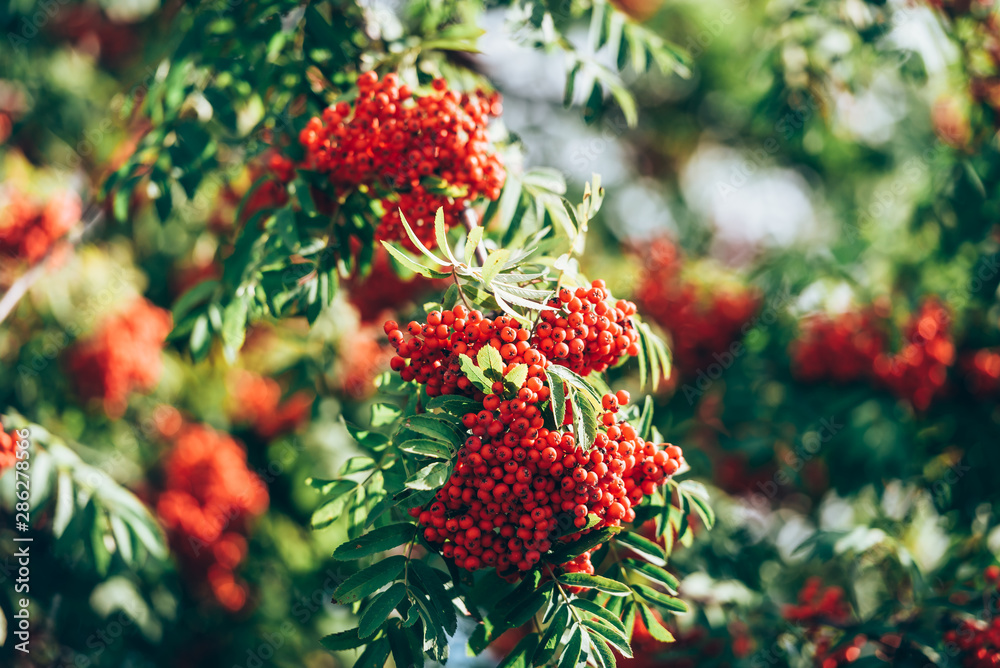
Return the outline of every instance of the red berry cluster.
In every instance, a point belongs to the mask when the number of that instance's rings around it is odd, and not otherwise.
[[[169,532],[179,552],[194,571],[205,576],[216,599],[226,608],[233,611],[241,609],[246,601],[247,587],[233,573],[245,557],[247,547],[245,535],[248,521],[268,509],[269,497],[266,487],[257,475],[247,467],[246,453],[240,444],[229,436],[202,425],[190,425],[181,429],[164,464],[164,489],[157,502],[158,516]]]
[[[951,319],[948,310],[934,298],[928,298],[922,303],[919,311],[905,330],[906,342],[901,350],[894,355],[883,354],[876,359],[874,368],[876,376],[898,396],[908,399],[917,410],[926,410],[933,400],[945,392],[948,370],[955,362],[955,349],[950,330]]]
[[[375,379],[389,367],[390,360],[393,356],[394,350],[385,344],[374,327],[365,326],[345,332],[338,344],[339,354],[336,373],[336,386],[348,397],[357,401],[370,397],[376,389]]]
[[[259,437],[268,441],[287,433],[293,432],[308,420],[314,396],[306,391],[300,391],[282,401],[282,388],[276,380],[245,370],[241,370],[233,373],[229,380],[229,393],[232,400],[231,417],[235,423],[249,424]]]
[[[783,615],[788,621],[808,627],[817,627],[825,623],[842,624],[848,621],[851,615],[850,607],[844,598],[843,590],[838,586],[824,587],[821,577],[810,577],[798,594],[798,605],[785,605],[783,611]]]
[[[934,400],[945,392],[948,370],[955,364],[955,347],[950,331],[951,319],[948,310],[933,297],[923,301],[918,312],[904,330],[905,343],[899,353],[889,351],[877,321],[878,317],[871,309],[860,313],[846,313],[833,318],[826,316],[812,316],[802,325],[800,338],[790,346],[794,374],[801,380],[816,381],[831,378],[842,382],[864,378],[886,387],[899,397],[906,399],[918,410],[926,410]]]
[[[374,72],[368,72],[357,79],[359,94],[353,105],[341,102],[325,110],[321,117],[313,117],[299,135],[299,140],[306,149],[308,167],[328,174],[333,185],[343,192],[365,186],[375,189],[385,212],[376,233],[377,239],[409,242],[399,216],[400,207],[418,237],[426,246],[434,243],[433,220],[437,208],[444,207],[447,225],[457,225],[462,209],[481,198],[498,199],[506,174],[499,157],[492,149],[486,130],[489,118],[501,114],[499,95],[470,94],[449,90],[443,80],[434,80],[431,92],[417,96],[392,73],[380,80]],[[426,179],[433,175],[462,195],[453,197],[429,191]]]
[[[590,288],[579,287],[574,290],[562,287],[556,296],[547,303],[556,310],[543,311],[532,337],[532,344],[555,363],[566,366],[583,377],[594,371],[601,372],[618,363],[625,355],[634,356],[638,354],[638,335],[632,317],[636,312],[636,304],[623,300],[611,303],[611,294],[602,280],[595,280]]]
[[[961,365],[968,388],[974,394],[982,398],[993,398],[1000,395],[1000,348],[984,348],[963,355]]]
[[[811,315],[801,322],[799,336],[790,349],[793,374],[802,381],[818,381],[831,378],[839,382],[849,382],[870,377],[875,360],[885,349],[885,341],[874,313],[867,312],[846,312],[832,316],[824,314]]]
[[[6,192],[0,189],[0,255],[9,256],[34,264],[43,258],[56,241],[65,235],[80,219],[82,208],[78,195],[72,191],[63,191],[48,199],[47,203],[39,204],[20,191]]]
[[[816,642],[814,653],[814,662],[820,668],[833,668],[855,662],[861,655],[862,649],[868,642],[868,637],[863,634],[858,634],[848,643],[834,642],[834,635],[826,634]],[[883,647],[887,647],[888,638],[882,642]],[[836,649],[832,648],[836,644]]]
[[[0,423],[0,475],[8,468],[13,467],[17,460],[16,455],[16,447],[17,439],[14,434],[9,434],[4,432],[2,423]]]
[[[90,337],[76,344],[70,352],[68,365],[81,395],[84,399],[101,398],[106,412],[110,417],[123,415],[130,392],[151,390],[158,383],[161,370],[161,351],[172,326],[170,313],[159,308],[142,298],[138,298],[120,311],[105,318]]]
[[[717,362],[716,357],[728,351],[731,346],[745,336],[760,305],[759,297],[749,289],[738,285],[715,285],[708,289],[693,282],[682,276],[684,261],[674,244],[665,238],[653,241],[642,253],[643,273],[636,294],[644,313],[669,332],[674,365],[683,376],[693,376]]]
[[[541,405],[551,396],[540,375],[529,376],[522,387],[508,397],[492,393],[482,398],[483,410],[466,414],[461,421],[471,434],[460,449],[455,470],[429,506],[416,512],[427,542],[441,546],[442,554],[469,571],[493,566],[502,576],[530,570],[552,546],[556,537],[587,525],[589,514],[601,519],[595,526],[568,536],[570,541],[589,531],[635,520],[633,507],[681,468],[682,454],[679,447],[646,442],[638,436],[632,426],[616,419],[620,404],[629,401],[627,392],[604,396],[602,423],[591,450],[585,450],[570,433],[545,429]],[[564,565],[565,570],[593,573],[588,554]]]
[[[486,344],[498,350],[508,370],[518,363],[528,364],[528,378],[538,377],[548,364],[547,357],[529,344],[530,334],[516,319],[503,315],[492,319],[484,316],[479,310],[470,310],[458,304],[451,310],[428,312],[426,324],[412,321],[405,326],[409,339],[394,321],[384,323],[384,330],[397,353],[390,361],[390,367],[406,382],[413,381],[426,386],[427,395],[459,394],[479,399],[483,395],[461,371],[459,354],[465,354],[474,359],[478,351]]]
[[[961,654],[962,665],[966,668],[996,668],[1000,663],[1000,617],[994,616],[989,622],[978,620],[964,620],[955,628],[944,633],[944,641],[949,647],[957,649]]]

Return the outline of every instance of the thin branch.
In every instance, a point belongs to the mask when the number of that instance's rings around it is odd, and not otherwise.
[[[59,244],[53,244],[44,257],[17,279],[0,300],[0,324],[6,319],[29,290],[45,273],[47,264],[52,255]],[[89,231],[103,220],[105,211],[96,205],[92,205],[88,208],[92,211],[83,227],[71,235],[68,240],[72,246],[77,247]]]
[[[461,216],[461,220],[467,232],[471,233],[473,229],[479,226],[475,213],[470,207],[466,207],[463,211]],[[486,258],[486,250],[481,240],[475,250],[475,255],[477,263],[481,267],[485,264]]]

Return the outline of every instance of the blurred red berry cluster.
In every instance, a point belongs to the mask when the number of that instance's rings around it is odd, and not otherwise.
[[[271,440],[281,435],[295,431],[308,420],[314,397],[310,392],[303,390],[293,394],[282,401],[283,390],[277,380],[246,370],[237,370],[230,375],[228,384],[231,400],[231,418],[235,423],[249,425],[262,440]]]
[[[164,486],[156,505],[158,515],[170,534],[173,542],[189,568],[206,578],[214,596],[222,606],[233,611],[241,609],[246,602],[247,588],[233,573],[247,554],[246,536],[249,520],[265,511],[269,503],[268,491],[264,483],[247,465],[246,453],[241,445],[227,434],[218,432],[204,425],[193,424],[181,428],[164,463]]]
[[[480,199],[498,199],[506,173],[487,136],[487,120],[502,113],[499,95],[450,91],[443,80],[435,80],[431,91],[417,96],[392,73],[380,80],[373,71],[357,79],[359,94],[353,105],[343,101],[325,110],[322,117],[313,117],[298,137],[307,152],[306,167],[328,174],[332,184],[343,193],[365,185],[379,195],[385,213],[376,232],[377,239],[400,241],[411,246],[399,217],[400,208],[423,244],[434,244],[433,221],[436,210],[444,206],[447,225],[457,225],[462,209]],[[431,187],[430,178],[441,181]]]
[[[866,378],[875,383],[886,387],[899,397],[907,400],[918,410],[924,411],[947,390],[948,371],[955,363],[955,346],[951,331],[951,317],[947,308],[933,296],[923,300],[917,313],[913,315],[903,330],[903,345],[897,353],[890,351],[874,312],[846,313],[836,316],[811,316],[803,323],[799,338],[790,347],[793,373],[802,380],[813,381],[832,379],[843,382]]]
[[[16,461],[16,446],[17,440],[14,434],[9,434],[4,432],[2,423],[0,423],[0,475],[8,468],[12,467]]]
[[[851,609],[844,597],[844,590],[839,587],[824,587],[822,578],[817,576],[809,578],[799,592],[798,605],[786,605],[782,611],[782,615],[789,621],[799,625],[811,628],[815,628],[824,624],[843,624],[851,618]]]
[[[637,300],[643,313],[669,332],[674,366],[683,376],[691,377],[717,362],[717,356],[727,352],[733,343],[742,339],[754,324],[754,317],[760,307],[760,299],[751,289],[737,284],[701,286],[682,275],[684,260],[678,248],[667,238],[654,239],[640,254],[643,262],[643,273],[636,291]]]
[[[974,394],[982,398],[994,398],[1000,395],[1000,348],[984,348],[964,354],[961,359],[961,367],[969,390]]]
[[[884,352],[886,345],[878,317],[872,310],[861,312],[846,312],[834,315],[822,314],[809,315],[801,321],[799,335],[790,348],[790,354],[793,374],[800,380],[810,382],[832,379],[838,382],[849,382],[869,378],[872,373],[876,358]]]
[[[107,415],[114,417],[123,415],[130,393],[150,390],[158,383],[162,366],[160,355],[167,336],[172,328],[171,314],[142,298],[137,298],[122,309],[104,318],[89,337],[78,342],[69,353],[68,368],[83,399],[101,398]]]
[[[387,345],[376,328],[369,326],[363,326],[345,333],[338,345],[341,354],[338,360],[339,367],[336,379],[337,386],[348,398],[358,401],[369,397],[376,391],[375,380],[380,374],[389,369],[389,365],[394,352],[392,347]]]
[[[73,191],[63,191],[49,198],[45,204],[36,201],[24,193],[16,190],[0,189],[0,254],[31,264],[36,263],[46,255],[55,242],[61,238],[81,219],[82,207],[79,196]]]

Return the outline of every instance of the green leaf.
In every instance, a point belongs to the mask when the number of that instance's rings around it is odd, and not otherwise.
[[[207,314],[202,314],[195,320],[189,340],[189,345],[192,356],[196,361],[202,359],[208,351],[211,341],[209,326],[209,320]]]
[[[575,607],[591,614],[596,615],[623,634],[626,634],[626,628],[622,621],[614,614],[604,607],[586,599],[574,598],[570,603]]]
[[[591,575],[584,573],[567,573],[557,577],[558,581],[569,586],[594,589],[616,596],[626,596],[630,594],[631,590],[628,585],[602,576]]]
[[[359,630],[355,628],[323,637],[320,641],[323,646],[332,651],[341,651],[354,649],[366,644],[367,641],[359,636]]]
[[[644,624],[653,638],[661,642],[674,642],[675,639],[671,632],[662,625],[656,618],[652,611],[647,605],[643,603],[638,606],[640,616]]]
[[[557,547],[544,557],[551,563],[561,564],[580,555],[594,547],[611,539],[617,533],[621,531],[621,527],[607,527],[598,531],[591,531],[572,543]]]
[[[603,638],[596,634],[590,634],[591,645],[595,651],[594,657],[595,663],[599,660],[601,665],[599,668],[616,668],[616,661],[615,657],[607,643]]]
[[[573,420],[577,438],[577,443],[586,450],[590,449],[594,442],[596,437],[597,423],[598,419],[594,405],[588,400],[576,400],[580,393],[572,392],[571,397],[574,409]]]
[[[449,266],[450,263],[440,259],[429,250],[420,240],[413,231],[401,210],[399,211],[400,219],[408,236],[413,245],[421,254],[435,262],[437,264],[443,266]]]
[[[389,525],[375,529],[355,539],[341,545],[333,552],[333,559],[341,561],[352,561],[376,554],[409,542],[417,535],[417,525],[406,522]]]
[[[601,405],[601,396],[593,386],[585,379],[566,367],[553,364],[548,367],[546,371],[551,374],[567,382],[570,386],[583,391],[591,398],[596,405]]]
[[[389,624],[386,628],[387,634],[395,664],[405,668],[421,668],[424,664],[423,652],[420,643],[421,639],[416,630],[407,628],[401,628],[395,624]]]
[[[223,315],[223,325],[221,333],[226,356],[230,363],[235,362],[236,355],[243,345],[245,339],[248,309],[247,299],[237,296],[227,305]]]
[[[398,444],[397,447],[402,451],[412,454],[440,459],[448,459],[455,453],[441,442],[424,439],[412,439]]]
[[[550,389],[550,403],[554,419],[555,425],[557,429],[561,427],[565,419],[566,406],[565,387],[563,380],[554,376],[549,376],[548,381]]]
[[[714,526],[716,517],[714,511],[708,501],[708,493],[706,488],[702,484],[689,480],[685,480],[680,484],[680,489],[687,499],[690,505],[700,517],[706,528],[710,529]]]
[[[538,167],[527,171],[524,175],[522,179],[524,186],[547,192],[554,193],[560,195],[565,194],[566,190],[566,184],[564,176],[557,169],[542,167]]]
[[[644,404],[639,420],[635,426],[637,434],[644,440],[649,440],[653,414],[653,401],[651,395],[645,395]]]
[[[445,223],[443,207],[439,207],[436,212],[434,225],[435,237],[438,246],[446,255],[446,257],[453,265],[459,263],[452,253],[447,237],[447,229]]]
[[[388,640],[384,636],[374,641],[370,641],[368,645],[352,668],[385,668],[391,649]]]
[[[677,578],[662,568],[650,563],[642,562],[632,559],[625,559],[623,564],[634,572],[636,572],[668,588],[671,592],[676,593],[679,583]]]
[[[451,462],[436,462],[425,467],[416,472],[404,485],[408,488],[418,490],[435,490],[441,487],[445,483],[449,476],[451,471]]]
[[[673,613],[683,613],[688,611],[687,605],[681,600],[675,597],[665,594],[646,585],[638,584],[633,587],[638,594],[647,600],[656,604]]]
[[[401,582],[396,582],[385,591],[376,597],[360,617],[358,629],[358,635],[362,638],[367,638],[376,632],[406,595],[406,585]]]
[[[482,281],[485,286],[489,286],[490,284],[503,267],[510,255],[510,251],[506,249],[498,249],[489,254],[482,268]]]
[[[401,429],[406,429],[423,435],[435,440],[450,444],[457,448],[462,442],[460,434],[454,424],[444,419],[427,415],[415,415],[407,418],[401,423]]]
[[[477,354],[477,362],[479,367],[487,377],[493,380],[502,380],[505,365],[498,350],[491,345],[488,344],[481,347]]]
[[[504,377],[504,382],[518,389],[522,387],[527,379],[528,371],[528,365],[521,363],[514,366]]]
[[[583,632],[580,626],[576,625],[573,630],[570,638],[561,656],[558,664],[558,668],[574,668],[578,663],[583,641]]]
[[[510,627],[515,628],[527,623],[546,603],[554,587],[553,583],[550,581],[531,594],[506,617],[505,621]]]
[[[532,664],[529,659],[535,651],[539,641],[539,634],[531,633],[524,637],[504,659],[497,668],[530,668]]]
[[[460,356],[460,364],[463,374],[481,391],[487,394],[492,393],[492,382],[484,375],[482,371],[469,356],[462,353]],[[487,348],[492,346],[483,346]]]
[[[221,283],[217,280],[207,280],[199,283],[188,290],[176,301],[171,310],[171,312],[174,323],[179,323],[195,306],[209,298],[220,287]]]
[[[411,560],[410,565],[410,573],[414,584],[429,596],[444,620],[444,631],[453,636],[457,629],[457,617],[452,600],[442,581],[442,576],[447,577],[444,573],[418,560]]]
[[[377,464],[372,458],[364,456],[357,456],[349,459],[345,462],[340,471],[339,475],[344,476],[373,469]]]
[[[470,412],[477,412],[482,409],[482,404],[466,397],[455,395],[441,395],[432,398],[427,402],[426,407],[429,410],[440,409],[457,416],[461,416]]]
[[[380,242],[393,258],[409,270],[427,278],[446,278],[452,274],[434,270],[422,265],[411,259],[401,251],[397,249],[392,245],[381,239]]]
[[[342,604],[352,603],[370,595],[396,579],[403,569],[407,559],[400,555],[395,555],[377,562],[371,566],[351,576],[334,591],[334,598],[337,603]]]
[[[624,656],[631,659],[633,655],[628,641],[624,635],[608,625],[598,621],[592,620],[583,620],[582,625],[586,627],[593,637],[595,635],[610,643]]]
[[[626,546],[652,563],[659,566],[665,566],[665,561],[663,557],[663,551],[661,547],[652,541],[646,538],[632,532],[624,532],[616,537],[616,541]]]
[[[533,665],[544,665],[554,656],[570,618],[570,611],[568,606],[562,605],[557,608],[552,620],[543,635],[539,645],[533,657]]]

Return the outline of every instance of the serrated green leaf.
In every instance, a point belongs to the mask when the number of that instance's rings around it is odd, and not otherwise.
[[[375,460],[369,457],[363,456],[357,456],[349,459],[345,462],[338,475],[344,476],[373,469],[376,465]]]
[[[323,646],[332,651],[341,651],[354,649],[366,644],[367,641],[359,636],[358,629],[355,628],[329,635],[320,639],[320,642]]]
[[[457,629],[457,617],[452,599],[444,586],[442,580],[443,573],[418,560],[413,560],[410,565],[411,575],[416,586],[428,594],[440,613],[445,623],[444,631],[453,636]]]
[[[515,365],[504,377],[504,382],[511,385],[516,388],[521,388],[527,379],[528,371],[528,365],[521,363]]]
[[[358,635],[362,638],[367,638],[376,632],[406,595],[406,585],[401,582],[396,582],[385,591],[376,597],[360,617],[358,629]]]
[[[451,463],[443,462],[435,462],[421,469],[408,479],[404,485],[408,488],[418,490],[435,490],[442,486],[448,478],[452,468]]]
[[[574,558],[596,546],[608,541],[620,531],[621,527],[607,527],[598,531],[591,531],[572,543],[556,547],[545,555],[545,559],[551,563],[561,564]]]
[[[567,606],[563,605],[557,608],[551,621],[545,631],[533,658],[533,665],[544,665],[554,656],[570,618],[570,611]]]
[[[333,559],[341,561],[353,561],[376,554],[409,542],[417,535],[417,525],[410,523],[404,522],[387,525],[373,530],[357,538],[341,545],[333,552]]]
[[[638,594],[647,600],[656,604],[673,613],[683,613],[688,611],[687,605],[680,599],[663,593],[648,586],[640,584],[637,584],[632,587]]]
[[[497,249],[488,255],[486,260],[482,268],[482,281],[484,285],[489,286],[490,284],[506,262],[511,252],[506,249]]]
[[[392,245],[381,239],[380,242],[393,258],[409,270],[428,278],[445,278],[451,275],[450,273],[440,272],[429,268],[411,259],[401,251],[397,249]]]
[[[583,632],[580,626],[576,625],[573,629],[570,639],[567,643],[563,651],[558,664],[558,668],[574,668],[578,663],[583,641]]]
[[[442,418],[428,415],[415,415],[404,419],[399,430],[406,429],[418,433],[431,439],[450,444],[457,448],[462,442],[461,436],[454,424]]]
[[[626,596],[630,594],[631,590],[628,585],[602,576],[591,575],[584,573],[566,573],[558,576],[558,581],[569,586],[594,589],[616,596]]]
[[[532,633],[524,637],[499,664],[498,668],[528,668],[532,665],[529,658],[535,651],[538,644],[539,638],[538,634]]]
[[[481,347],[477,354],[477,363],[481,371],[489,378],[496,380],[502,379],[505,365],[498,350],[488,344]]]
[[[441,266],[449,266],[449,263],[439,258],[430,251],[421,241],[413,231],[401,210],[399,212],[400,219],[409,238],[414,247],[424,256]]]
[[[623,532],[616,537],[616,541],[626,546],[633,551],[639,554],[650,562],[661,567],[665,565],[662,548],[654,542],[646,538],[632,532]]]
[[[397,446],[399,450],[412,454],[440,459],[448,459],[455,453],[441,442],[424,439],[414,439],[401,442]]]
[[[575,607],[591,614],[597,615],[624,635],[626,631],[626,628],[622,621],[613,613],[604,607],[592,601],[586,599],[574,598],[570,603]]]
[[[656,618],[652,611],[646,604],[643,603],[638,606],[640,616],[644,624],[652,637],[661,642],[674,642],[675,639],[671,632],[662,625]]]
[[[550,403],[556,428],[561,427],[565,419],[566,405],[565,386],[563,380],[554,376],[548,376],[548,383],[550,390]]]
[[[471,266],[475,257],[476,250],[481,242],[483,235],[483,228],[479,226],[475,226],[468,234],[465,246],[464,256],[464,260],[466,264]]]
[[[622,563],[631,570],[667,587],[671,592],[676,593],[679,583],[677,578],[664,569],[653,564],[632,559],[627,559]]]
[[[590,634],[591,647],[595,650],[591,657],[596,661],[601,662],[599,668],[616,668],[616,662],[615,657],[608,644],[603,638],[595,634]]]
[[[633,655],[629,644],[625,636],[610,626],[602,622],[593,620],[583,620],[582,625],[586,627],[591,635],[605,640],[615,647],[621,654],[627,658],[632,658]]]
[[[492,392],[492,383],[483,373],[482,369],[478,367],[471,358],[463,353],[459,356],[462,373],[481,391],[488,394]]]
[[[378,562],[359,572],[354,574],[341,584],[334,592],[334,598],[336,602],[343,605],[357,601],[377,591],[397,578],[404,568],[406,558],[400,555],[394,555]]]

